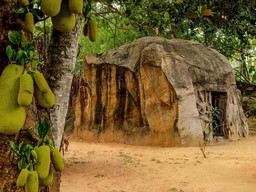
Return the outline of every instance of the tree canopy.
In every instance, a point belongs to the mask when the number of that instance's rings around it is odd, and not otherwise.
[[[198,41],[209,47],[216,49],[223,54],[229,59],[235,63],[239,63],[239,73],[242,79],[249,82],[253,80],[254,67],[250,67],[255,63],[255,53],[251,51],[255,48],[256,22],[256,1],[246,0],[207,0],[190,1],[188,0],[163,0],[159,1],[139,0],[121,0],[117,1],[111,0],[101,0],[92,4],[89,11],[86,16],[97,20],[99,31],[99,38],[93,45],[85,37],[81,37],[81,55],[88,54],[96,54],[101,53],[107,50],[121,45],[143,36],[161,36],[167,38],[178,38]],[[86,3],[92,3],[90,0]],[[250,61],[250,66],[247,65]]]

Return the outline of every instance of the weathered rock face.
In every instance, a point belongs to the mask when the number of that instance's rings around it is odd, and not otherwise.
[[[215,136],[223,136],[230,139],[236,139],[241,137],[248,136],[248,127],[243,112],[239,103],[239,95],[236,88],[234,76],[232,69],[225,57],[213,50],[195,42],[174,39],[170,40],[153,37],[145,37],[132,43],[110,51],[98,57],[86,57],[85,62],[85,77],[88,82],[80,88],[76,104],[76,111],[75,134],[86,139],[123,142],[135,144],[146,144],[168,146],[198,146],[199,142],[203,142],[204,136],[210,140]],[[214,117],[211,109],[218,109],[218,118]]]

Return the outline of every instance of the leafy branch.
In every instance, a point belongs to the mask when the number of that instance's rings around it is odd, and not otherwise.
[[[10,62],[10,63],[14,63],[22,65],[29,63],[33,66],[37,66],[35,65],[42,63],[39,61],[39,57],[38,55],[35,48],[35,43],[33,40],[28,42],[23,32],[21,32],[13,30],[8,32],[8,38],[10,42],[10,43],[6,48],[6,54]]]
[[[9,141],[9,144],[11,149],[19,159],[18,166],[18,167],[20,170],[25,168],[29,169],[33,169],[34,164],[36,164],[38,151],[39,146],[46,144],[47,145],[51,148],[53,148],[53,144],[52,140],[46,137],[49,130],[49,124],[48,120],[44,120],[44,121],[39,122],[36,126],[37,133],[39,137],[39,139],[37,143],[34,143],[30,144],[23,141],[16,145],[14,141]]]

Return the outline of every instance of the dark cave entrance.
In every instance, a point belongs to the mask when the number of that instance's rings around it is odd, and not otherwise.
[[[226,115],[227,97],[227,93],[225,92],[212,92],[212,114],[211,112],[212,118],[212,124],[213,132],[214,136],[219,136],[223,137],[228,138],[226,120]]]

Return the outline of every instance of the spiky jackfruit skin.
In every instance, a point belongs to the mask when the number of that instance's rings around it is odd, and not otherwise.
[[[38,192],[39,186],[38,173],[35,171],[29,171],[29,172],[26,183],[25,184],[25,192]]]
[[[63,171],[65,166],[64,163],[63,159],[60,152],[59,153],[58,147],[57,149],[56,147],[52,149],[51,153],[51,157],[52,163],[55,169],[59,171]]]
[[[26,13],[25,16],[24,26],[24,30],[28,32],[33,33],[35,27],[34,24],[34,18],[33,14],[29,12],[30,13]]]
[[[43,75],[43,74],[36,70],[34,73],[35,86],[34,87],[34,93],[37,104],[45,108],[52,108],[55,103],[55,96],[51,90],[46,80]]]
[[[48,176],[50,168],[51,158],[51,152],[49,146],[45,145],[43,145],[39,147],[37,157],[37,161],[34,167],[34,170],[37,171],[39,180],[40,179],[44,179]]]
[[[36,101],[36,103],[40,106],[44,108],[49,108],[53,107],[56,101],[54,93],[50,90],[48,92],[44,93],[43,94],[35,84],[34,89],[34,94]]]
[[[25,108],[19,105],[17,101],[18,94],[19,90],[19,79],[22,73],[23,73],[24,67],[20,65],[12,64],[8,64],[4,70],[3,71],[0,78],[0,133],[10,135],[18,133],[23,126],[25,121],[26,115]]]
[[[61,5],[61,1],[63,0],[42,0],[40,6],[41,6],[41,10],[44,14],[45,15],[49,16],[50,17],[56,16],[60,11]]]
[[[83,5],[83,0],[69,0],[69,9],[72,13],[76,13],[77,14],[82,13]]]
[[[62,0],[61,9],[59,13],[56,16],[52,17],[51,18],[53,25],[54,29],[55,29],[60,32],[71,32],[74,27],[76,23],[76,18],[75,14],[70,11],[69,8],[68,4],[68,0]]]
[[[42,73],[36,70],[35,72],[34,70],[34,79],[37,86],[42,93],[44,93],[50,90],[50,88],[47,82]]]
[[[16,181],[16,186],[21,187],[23,187],[24,186],[26,182],[28,177],[29,171],[28,169],[22,169],[21,172],[20,172],[18,177]]]
[[[95,42],[97,38],[98,34],[97,25],[96,21],[92,20],[88,21],[88,36],[90,41]]]
[[[20,0],[20,5],[23,6],[28,6],[29,4],[29,0]]]
[[[54,175],[52,171],[50,171],[48,175],[45,179],[41,179],[39,180],[39,184],[45,186],[49,186],[53,183],[53,179]]]
[[[19,105],[25,107],[29,106],[32,102],[34,91],[33,79],[32,78],[29,74],[25,73],[27,74],[23,74],[20,76],[20,80],[18,98],[17,100]]]

